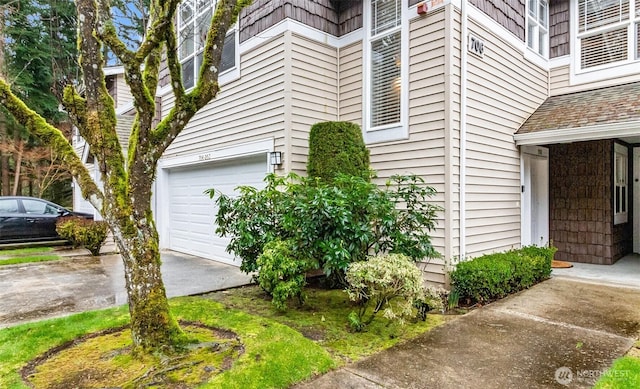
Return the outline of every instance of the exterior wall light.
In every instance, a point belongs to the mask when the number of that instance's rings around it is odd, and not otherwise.
[[[282,164],[282,152],[276,151],[275,152],[271,152],[269,153],[270,163],[273,166],[278,166]]]

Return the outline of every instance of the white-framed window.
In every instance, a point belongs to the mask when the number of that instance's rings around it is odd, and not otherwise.
[[[628,148],[615,142],[614,147],[614,156],[613,160],[614,168],[614,178],[613,182],[614,188],[613,194],[614,200],[614,224],[626,223],[628,220]]]
[[[577,28],[577,64],[579,70],[590,70],[628,63],[640,58],[639,54],[640,10],[640,0],[577,0],[576,20]]]
[[[363,125],[366,142],[377,142],[407,138],[406,120],[407,112],[406,102],[407,96],[406,78],[408,71],[408,18],[404,13],[407,9],[407,0],[366,0],[365,5],[365,29],[366,33],[364,69],[365,77],[364,90]]]
[[[188,89],[195,85],[201,64],[204,47],[213,12],[217,2],[210,0],[183,0],[178,11],[178,25],[179,43],[178,55],[182,68],[183,86]],[[228,32],[226,36],[220,65],[219,78],[228,72],[237,67],[238,57],[238,30],[235,25]]]
[[[540,55],[546,58],[548,57],[549,27],[549,13],[548,0],[527,0],[527,17],[526,21],[527,25],[527,46]]]

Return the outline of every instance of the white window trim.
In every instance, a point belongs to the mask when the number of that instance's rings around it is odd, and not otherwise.
[[[539,39],[541,26],[538,20],[538,14],[539,6],[536,11],[535,29],[536,33],[533,41],[534,47],[529,47],[529,24],[532,18],[529,14],[529,1],[525,1],[525,45],[528,51],[537,55],[546,60],[549,58],[549,0],[536,0],[536,6],[538,6],[540,2],[545,2],[547,15],[546,16],[547,25],[546,30],[546,39],[545,46],[542,53],[539,52]]]
[[[226,70],[218,75],[218,81],[220,85],[226,84],[239,78],[240,76],[240,65],[239,67],[240,59],[239,31],[237,23],[236,23],[228,31],[227,35],[231,34],[235,34],[235,40],[234,38],[235,47],[234,54],[235,52],[234,65],[232,68]]]
[[[631,58],[624,61],[583,69],[581,68],[580,41],[577,36],[579,27],[578,18],[578,0],[570,0],[570,32],[572,39],[570,39],[571,65],[570,74],[570,85],[580,84],[600,81],[608,79],[625,77],[631,75],[638,74],[638,70],[640,58],[634,60],[633,55],[635,51],[631,46],[633,46],[635,34],[628,32],[628,50],[631,50]],[[640,23],[640,18],[635,16],[635,9],[640,6],[640,0],[630,0],[630,20],[620,24],[629,24],[628,29],[633,29],[634,21]],[[614,27],[606,26],[596,30],[602,32]]]
[[[623,145],[618,143],[614,143],[613,168],[613,203],[614,225],[626,223],[628,222],[629,198],[629,171],[628,152],[628,148]],[[625,165],[624,165],[626,176],[623,187],[625,188],[625,208],[623,212],[616,213],[617,198],[616,193],[617,181],[617,159],[618,155],[624,156]]]
[[[363,61],[363,110],[362,115],[363,129],[363,137],[367,144],[408,139],[409,135],[408,126],[408,115],[409,85],[408,81],[409,71],[409,13],[408,0],[401,0],[401,7],[402,13],[400,29],[401,33],[401,69],[400,122],[396,124],[372,128],[370,115],[371,109],[371,100],[370,96],[371,88],[371,71],[370,67],[371,55],[370,43],[371,35],[371,0],[365,0],[363,3],[364,7],[363,14],[363,26],[364,31],[363,50],[364,54]]]
[[[239,31],[238,24],[236,23],[230,27],[225,36],[232,34],[236,35],[234,40],[235,46],[234,54],[235,53],[234,63],[233,67],[219,73],[218,78],[218,82],[221,86],[235,80],[240,79],[240,68],[239,64],[240,58]],[[179,50],[181,44],[180,37],[180,32],[182,25],[179,7],[177,11],[177,40],[178,38],[177,46]],[[185,89],[189,91],[197,85],[199,69],[194,67],[194,85]],[[194,52],[187,57],[195,59],[198,57],[196,44],[194,40]],[[211,8],[212,14],[215,12],[217,1],[212,1]],[[178,52],[178,61],[182,67],[183,61]],[[193,15],[193,20],[197,20],[197,13]]]

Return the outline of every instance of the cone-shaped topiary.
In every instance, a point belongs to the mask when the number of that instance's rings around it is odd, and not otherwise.
[[[363,177],[368,180],[370,179],[369,158],[369,152],[365,145],[360,128],[357,124],[346,122],[323,122],[312,125],[309,138],[309,153],[307,171],[309,177],[316,177],[326,183],[332,183],[337,174],[342,173],[347,175]]]

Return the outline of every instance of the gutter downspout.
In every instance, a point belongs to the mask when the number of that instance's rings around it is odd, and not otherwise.
[[[459,240],[460,260],[464,260],[466,256],[466,142],[467,110],[467,59],[468,25],[467,0],[461,0],[461,46],[460,93],[460,187],[460,203],[459,207],[460,215],[460,236]]]

